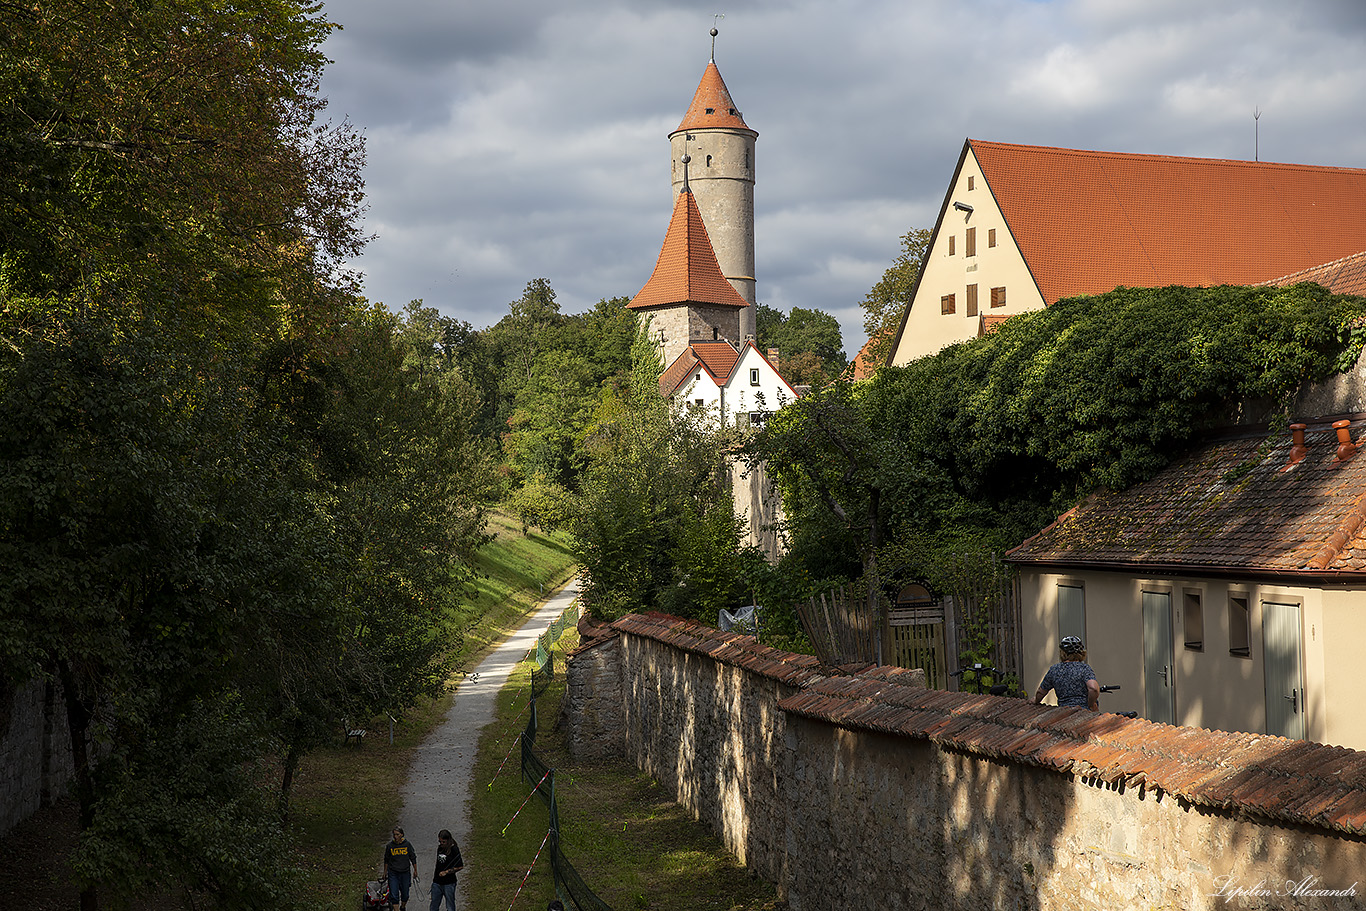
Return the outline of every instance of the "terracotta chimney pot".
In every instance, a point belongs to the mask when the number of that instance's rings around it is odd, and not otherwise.
[[[1309,450],[1305,443],[1304,436],[1307,425],[1303,423],[1290,424],[1292,435],[1292,447],[1289,454],[1287,468],[1296,464],[1306,456]]]
[[[1339,443],[1335,457],[1338,462],[1344,462],[1352,458],[1356,453],[1358,446],[1352,441],[1349,427],[1351,422],[1347,420],[1341,420],[1333,423],[1332,427],[1336,430]]]

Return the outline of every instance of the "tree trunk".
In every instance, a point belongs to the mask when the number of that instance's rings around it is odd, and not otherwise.
[[[279,813],[282,824],[286,823],[288,819],[293,780],[301,758],[301,750],[292,742],[286,752],[283,762],[283,769],[278,806]]]
[[[89,733],[93,716],[93,710],[80,698],[75,676],[67,662],[59,662],[57,669],[65,704],[71,743],[74,773],[73,778],[74,790],[78,803],[79,830],[84,833],[93,826],[95,792],[89,745]],[[80,893],[80,911],[98,911],[99,906],[97,888],[92,884],[83,887]]]

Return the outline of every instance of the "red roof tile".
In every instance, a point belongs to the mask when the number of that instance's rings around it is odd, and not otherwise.
[[[1366,250],[1366,207],[1350,203],[1366,197],[1366,170],[1272,163],[1085,151],[967,140],[1047,305],[1076,294],[1105,292],[1121,285],[1133,287],[1239,285],[1259,283]]]
[[[1335,293],[1366,296],[1366,250],[1331,262],[1309,268],[1263,283],[1267,285],[1287,286],[1303,282],[1314,282]]]
[[[690,129],[720,128],[750,130],[735,105],[714,61],[708,63],[691,103],[680,124],[674,132]]]
[[[1257,436],[1213,443],[1174,463],[1148,481],[1120,492],[1100,491],[1008,554],[1014,563],[1080,566],[1231,570],[1281,574],[1342,575],[1362,572],[1366,541],[1366,452],[1343,463],[1336,462],[1337,437],[1331,428],[1316,428],[1305,433],[1309,454],[1287,471],[1291,439]]]
[[[820,669],[816,657],[785,652],[760,645],[754,637],[723,631],[700,623],[655,612],[632,614],[615,621],[611,626],[618,631],[667,643],[684,651],[706,655],[722,663],[746,669],[761,676],[798,686],[829,673],[832,669]]]
[[[690,190],[679,194],[660,254],[651,277],[627,306],[630,310],[687,303],[704,303],[724,306],[747,307],[748,303],[725,278],[720,268],[697,205]]]

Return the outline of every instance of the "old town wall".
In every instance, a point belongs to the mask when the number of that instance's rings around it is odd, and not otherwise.
[[[829,908],[1066,909],[1081,907],[1206,908],[1363,907],[1366,900],[1366,753],[1260,735],[1202,731],[1005,699],[928,690],[914,671],[868,667],[832,669],[693,622],[651,613],[619,620],[622,700],[620,741],[631,761],[676,793],[679,802],[708,824],[754,872],[775,883],[794,911]]]

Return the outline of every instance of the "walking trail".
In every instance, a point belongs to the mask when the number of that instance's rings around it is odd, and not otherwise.
[[[413,906],[426,909],[438,831],[449,828],[463,852],[467,870],[479,861],[467,852],[471,827],[469,805],[477,788],[485,784],[471,780],[479,732],[495,717],[495,698],[514,668],[548,626],[579,596],[577,578],[551,596],[520,629],[488,655],[459,685],[446,717],[418,747],[404,792],[404,803],[400,824],[417,850],[420,876],[414,884]],[[456,886],[456,911],[466,907],[463,886]]]

